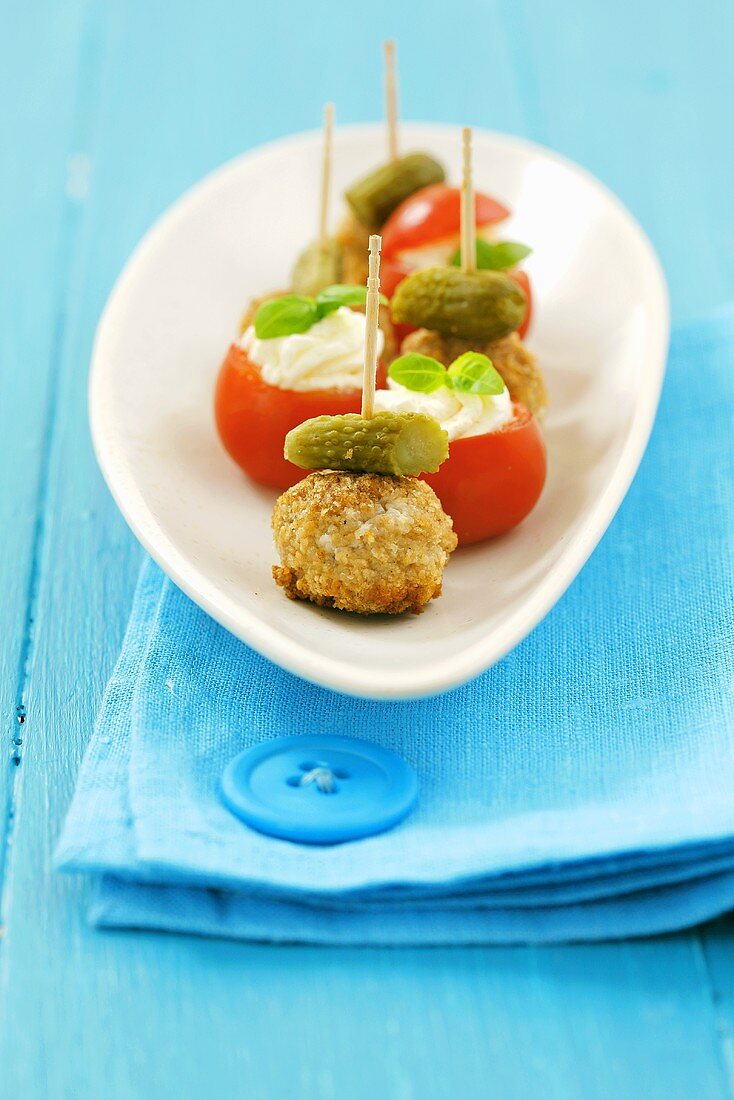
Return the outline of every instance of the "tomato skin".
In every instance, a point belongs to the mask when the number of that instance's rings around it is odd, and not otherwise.
[[[527,273],[521,269],[516,269],[507,271],[507,275],[516,283],[525,294],[527,301],[527,308],[524,320],[517,330],[520,339],[524,338],[531,324],[533,310],[532,293],[531,284]]]
[[[417,191],[397,207],[382,228],[382,262],[405,250],[418,247],[432,241],[452,236],[460,233],[461,190],[457,187],[451,187],[445,184],[432,184]],[[505,206],[486,194],[475,192],[476,222],[478,228],[504,220],[511,213]]]
[[[452,518],[460,546],[488,539],[507,532],[521,522],[531,511],[539,497],[546,479],[546,450],[544,441],[535,417],[521,403],[513,403],[515,416],[512,422],[496,432],[454,440],[449,446],[449,455],[436,474],[420,475],[436,492],[446,513]]]
[[[392,297],[398,285],[407,275],[411,273],[411,269],[397,260],[389,259],[381,259],[380,270],[380,289],[388,298]]]
[[[406,337],[417,330],[417,327],[404,323],[399,323],[394,321],[392,322],[395,338],[397,342],[398,349],[402,348],[402,344]]]
[[[361,407],[361,390],[344,393],[329,390],[305,392],[286,390],[271,386],[263,380],[259,368],[249,360],[244,350],[233,343],[221,367],[216,384],[214,408],[216,426],[223,445],[235,462],[255,481],[265,486],[284,491],[309,473],[287,461],[283,454],[285,435],[294,427],[309,418],[323,414],[335,415],[350,412],[359,412]],[[385,384],[384,372],[378,371],[378,386]]]

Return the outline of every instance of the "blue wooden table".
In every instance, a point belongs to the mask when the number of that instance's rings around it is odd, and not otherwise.
[[[714,1098],[734,1096],[734,941],[731,922],[655,941],[548,949],[366,950],[270,948],[171,936],[92,932],[85,924],[86,883],[51,872],[52,851],[101,694],[121,639],[141,554],[95,468],[87,430],[85,388],[94,327],[112,282],[141,233],[176,196],[215,165],[263,140],[316,125],[323,101],[334,98],[342,121],[374,118],[380,113],[379,42],[387,34],[399,39],[404,116],[471,123],[527,135],[581,161],[616,190],[649,231],[669,275],[674,317],[679,320],[734,298],[731,107],[734,97],[734,24],[730,0],[589,0],[455,0],[364,4],[163,0],[4,0],[0,39],[0,98],[3,168],[0,178],[0,378],[2,383],[0,609],[0,686],[7,748],[1,774],[0,1096],[5,1100],[233,1097],[366,1098]]]

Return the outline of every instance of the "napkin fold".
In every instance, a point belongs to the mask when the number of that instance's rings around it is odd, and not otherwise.
[[[350,944],[450,944],[583,940],[655,933],[690,925],[734,907],[734,428],[734,309],[676,331],[657,424],[637,478],[605,537],[574,584],[535,631],[505,659],[473,682],[435,699],[394,703],[355,700],[315,687],[279,669],[231,636],[185,597],[149,559],[144,562],[120,660],[108,685],[59,844],[57,864],[97,879],[89,918],[97,926],[127,926],[269,941]],[[389,746],[415,768],[421,785],[418,806],[405,822],[387,834],[331,847],[311,847],[261,836],[229,813],[218,800],[217,783],[227,761],[245,748],[278,735],[345,732]]]

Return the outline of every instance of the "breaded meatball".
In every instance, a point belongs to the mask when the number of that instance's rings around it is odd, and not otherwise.
[[[521,402],[532,412],[541,417],[547,408],[548,398],[544,381],[534,356],[523,344],[516,332],[502,339],[482,344],[457,337],[448,337],[427,329],[419,329],[405,337],[400,353],[416,352],[433,357],[447,366],[460,355],[468,351],[481,352],[489,357],[505,383],[513,400]]]
[[[444,566],[458,542],[450,519],[446,516],[436,495],[426,483],[416,478],[328,471],[313,472],[281,495],[276,502],[271,523],[282,565],[273,567],[273,577],[289,598],[308,600],[318,605],[366,614],[379,613],[398,614],[409,610],[419,614],[430,600],[440,596]]]

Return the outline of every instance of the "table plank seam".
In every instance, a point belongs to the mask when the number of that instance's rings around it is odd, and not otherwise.
[[[6,927],[10,883],[7,875],[18,808],[18,778],[32,718],[26,703],[34,656],[34,625],[43,575],[46,544],[46,519],[64,356],[63,351],[67,334],[67,316],[66,303],[70,276],[78,243],[82,211],[69,192],[61,207],[60,230],[57,260],[54,266],[57,274],[54,295],[54,332],[49,352],[50,378],[45,400],[39,475],[35,501],[35,518],[30,551],[30,563],[14,693],[10,741],[10,766],[12,770],[5,802],[5,832],[0,851],[0,943]],[[98,17],[94,9],[87,9],[87,27],[81,43],[74,120],[70,135],[68,157],[83,144],[79,139],[93,132],[98,97],[93,94],[101,76]]]

